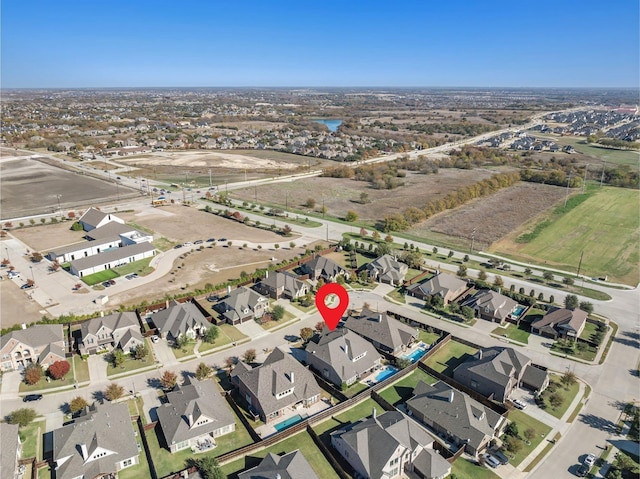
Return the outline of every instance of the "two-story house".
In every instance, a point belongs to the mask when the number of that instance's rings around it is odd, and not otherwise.
[[[195,304],[191,302],[180,303],[174,300],[168,307],[151,315],[151,320],[157,329],[161,337],[177,341],[180,337],[184,335],[191,339],[202,336],[210,326],[209,322]]]
[[[255,285],[254,289],[262,295],[275,299],[282,297],[289,299],[289,300],[298,299],[306,295],[309,291],[309,285],[305,282],[300,280],[293,274],[285,272],[270,272],[266,271],[266,277]]]
[[[268,309],[269,303],[268,298],[245,286],[242,286],[230,292],[228,296],[218,303],[215,308],[220,312],[225,320],[230,324],[240,324],[246,321],[261,318]]]
[[[335,262],[323,256],[317,255],[317,256],[300,266],[300,270],[303,275],[309,275],[310,280],[317,280],[321,278],[328,282],[335,282],[338,276],[342,275],[343,277],[347,277],[347,271]]]
[[[62,325],[58,324],[50,325],[35,325],[28,328],[10,332],[0,337],[0,363],[2,371],[21,370],[32,364],[38,364],[45,369],[54,362],[64,360],[66,344]]]
[[[279,478],[296,479],[320,479],[317,475],[307,460],[299,449],[280,456],[269,452],[266,457],[261,461],[259,465],[244,472],[238,474],[238,479],[275,479]]]
[[[588,314],[584,311],[580,309],[554,308],[546,313],[543,317],[531,324],[531,332],[543,336],[555,339],[559,338],[564,338],[577,339],[584,329]]]
[[[427,301],[432,296],[436,295],[442,297],[445,306],[454,301],[464,293],[468,288],[467,282],[453,275],[443,272],[441,272],[420,283],[415,283],[407,287],[407,294]]]
[[[312,373],[289,354],[276,347],[262,365],[253,368],[241,361],[236,365],[231,374],[231,381],[238,390],[239,396],[246,401],[250,410],[254,411],[266,423],[270,423],[284,415],[287,408],[302,406],[307,407],[317,402],[320,398],[320,388]]]
[[[365,269],[368,273],[370,279],[378,282],[390,284],[394,286],[398,286],[402,284],[405,276],[409,269],[407,264],[398,261],[391,255],[386,254],[377,258],[372,262],[365,265]]]
[[[81,336],[78,345],[81,354],[93,354],[100,350],[110,350],[114,348],[120,348],[123,352],[129,353],[139,345],[144,343],[136,313],[132,312],[121,312],[112,314],[102,317],[97,317],[82,323],[80,331]]]
[[[516,312],[518,308],[525,309],[514,300],[495,291],[486,289],[477,291],[471,298],[464,301],[463,306],[467,306],[473,309],[476,317],[493,322],[503,324],[511,314]]]
[[[377,417],[375,407],[372,416],[368,419],[363,419],[331,433],[331,444],[355,470],[355,477],[366,479],[399,479],[413,473],[419,477],[427,479],[443,479],[451,473],[451,466],[433,447],[435,440],[427,431],[416,422],[411,420],[399,411],[386,412]]]
[[[376,312],[363,308],[361,312],[353,312],[348,317],[345,323],[345,327],[371,342],[376,348],[389,354],[396,355],[400,354],[408,348],[418,338],[418,331],[417,329],[390,317],[385,313]]]

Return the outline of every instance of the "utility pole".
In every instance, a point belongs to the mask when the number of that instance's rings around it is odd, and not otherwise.
[[[566,193],[564,204],[564,207],[562,208],[566,209],[566,206],[568,198],[569,190],[569,186],[570,182],[571,174],[570,174],[567,180]]]
[[[326,240],[328,243],[329,239],[329,223],[327,223],[326,226]]]
[[[582,260],[583,259],[584,249],[581,253],[581,254],[577,271],[576,277],[578,277],[580,276],[580,272]]]
[[[585,166],[585,170],[583,182],[582,189],[582,193],[586,192],[585,191],[586,183],[587,172],[589,164],[587,163]]]
[[[254,201],[257,205],[257,185],[258,184],[254,185]]]
[[[470,253],[472,253],[474,247],[474,243],[475,239],[476,228],[474,228],[471,235],[471,244]]]
[[[58,210],[61,214],[61,209],[60,198],[63,196],[59,194],[57,194],[56,196],[57,198],[58,206]]]
[[[603,185],[603,182],[605,173],[606,161],[604,161],[603,166],[601,177],[600,185],[600,189]]]
[[[209,187],[212,187],[212,172],[210,168],[209,171]]]
[[[288,191],[286,191],[285,194],[285,210],[288,210]]]

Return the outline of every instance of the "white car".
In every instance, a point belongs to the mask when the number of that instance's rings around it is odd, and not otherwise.
[[[187,242],[183,244],[184,247],[188,247],[193,246],[193,243],[191,242]]]
[[[15,271],[9,271],[7,274],[8,279],[12,279],[18,277],[20,277],[20,273]]]
[[[523,410],[527,407],[527,404],[517,399],[516,399],[512,401],[516,408]]]
[[[160,336],[154,335],[152,336],[150,337],[152,338],[150,338],[153,343],[158,343],[160,338],[158,337]]]
[[[582,463],[589,467],[593,467],[593,466],[595,462],[596,458],[594,454],[588,454]]]

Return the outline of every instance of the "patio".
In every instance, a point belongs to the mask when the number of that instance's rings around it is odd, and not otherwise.
[[[307,408],[302,405],[301,404],[295,407],[287,407],[283,415],[279,417],[271,423],[263,425],[255,429],[256,433],[263,438],[267,437],[279,432],[274,425],[278,425],[297,416],[301,417],[300,421],[301,421],[322,411],[332,406],[328,399],[321,398],[319,401]]]
[[[197,439],[194,444],[191,445],[191,451],[195,454],[206,452],[211,450],[215,448],[216,444],[212,437],[208,436],[204,436]]]

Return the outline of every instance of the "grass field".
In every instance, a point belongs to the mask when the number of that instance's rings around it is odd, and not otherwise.
[[[395,405],[399,403],[404,402],[411,397],[413,390],[420,380],[428,384],[435,384],[438,380],[420,369],[416,369],[410,374],[406,376],[399,381],[381,391],[380,396],[384,398],[388,403]]]
[[[83,282],[89,286],[92,286],[105,281],[116,278],[120,275],[114,271],[109,269],[102,271],[90,275],[84,276],[82,279]]]
[[[629,150],[619,150],[586,143],[586,138],[569,136],[567,137],[554,138],[560,145],[570,145],[574,147],[576,151],[588,156],[604,161],[608,163],[623,164],[638,168],[638,152]],[[601,168],[602,165],[597,166]]]
[[[136,273],[141,276],[145,276],[151,273],[155,269],[149,266],[149,265],[153,257],[149,257],[141,260],[135,261],[119,267],[115,268],[114,267],[114,271],[121,276],[125,276],[129,274]]]
[[[513,340],[521,343],[528,344],[528,341],[530,334],[529,328],[523,324],[517,326],[511,323],[506,323],[506,327],[498,327],[491,332],[491,333],[499,336],[503,336]]]
[[[454,463],[452,467],[452,474],[455,474],[456,479],[498,479],[500,476],[492,472],[489,468],[473,464],[463,457],[459,457]]]
[[[560,382],[560,377],[552,374],[551,381],[555,386],[554,394],[558,394],[562,399],[562,403],[557,408],[553,408],[549,403],[549,397],[552,393],[547,389],[542,393],[546,406],[545,411],[557,418],[561,418],[567,410],[578,393],[579,391],[579,385],[577,382],[573,384],[566,389],[564,387]]]
[[[434,343],[440,338],[440,334],[434,332],[430,333],[422,329],[419,329],[419,334],[418,339],[426,344],[430,345]]]
[[[596,191],[587,199],[565,213],[562,212],[562,206],[539,217],[494,245],[491,250],[499,254],[503,253],[527,262],[532,261],[539,264],[547,264],[573,272],[577,269],[583,251],[581,273],[591,276],[608,276],[610,281],[623,283],[636,286],[640,279],[640,254],[637,246],[640,238],[639,194],[637,190],[606,187]],[[515,239],[546,220],[550,221],[529,243],[516,243]]]
[[[509,420],[516,423],[517,425],[520,437],[523,438],[526,430],[531,429],[536,432],[534,437],[533,437],[528,445],[523,440],[523,447],[516,453],[514,458],[509,462],[514,466],[519,465],[540,443],[547,434],[551,431],[551,427],[544,424],[519,410],[514,410],[509,413]]]
[[[477,350],[461,343],[451,340],[443,347],[432,356],[425,361],[425,364],[437,371],[449,376],[452,376],[454,370],[457,366],[465,361],[475,354]]]
[[[42,460],[42,443],[43,439],[42,436],[45,432],[46,428],[46,420],[39,420],[31,423],[25,427],[19,429],[19,435],[23,443],[22,458],[29,458],[34,457],[38,460]]]

